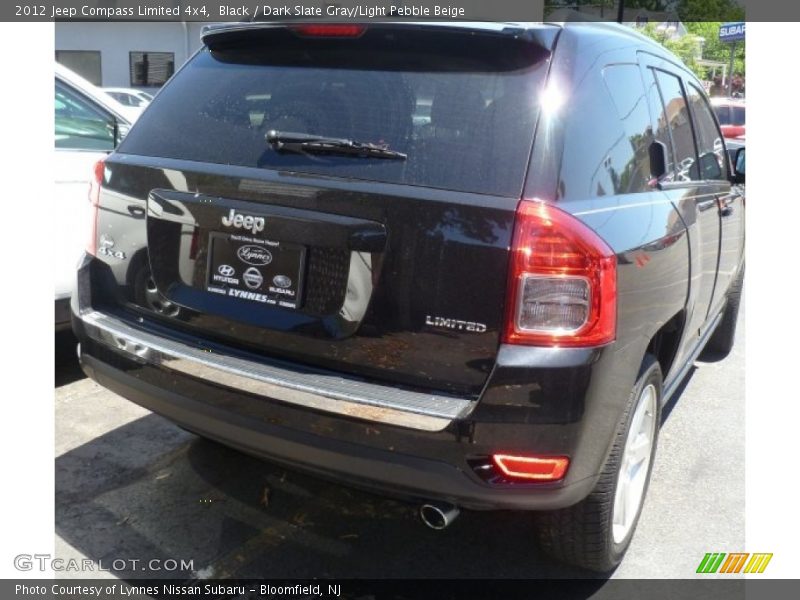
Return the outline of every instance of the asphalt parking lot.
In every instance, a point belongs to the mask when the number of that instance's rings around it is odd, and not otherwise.
[[[102,388],[83,376],[75,360],[74,340],[64,335],[57,337],[55,406],[56,416],[56,555],[61,558],[88,558],[107,565],[116,559],[180,559],[193,561],[193,572],[168,573],[137,569],[113,573],[124,578],[142,577],[339,578],[510,578],[587,577],[587,573],[562,566],[539,553],[532,542],[530,518],[524,513],[465,513],[445,532],[430,531],[419,522],[414,507],[280,468],[198,438]],[[744,548],[745,488],[744,313],[742,309],[735,350],[724,361],[699,361],[676,399],[667,407],[651,487],[632,547],[613,577],[634,578],[691,578],[706,551],[736,552]]]

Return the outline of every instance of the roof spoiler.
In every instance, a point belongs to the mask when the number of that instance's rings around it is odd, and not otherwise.
[[[553,24],[531,23],[493,23],[460,21],[454,20],[441,22],[437,21],[372,21],[368,23],[348,23],[363,26],[367,28],[386,27],[438,28],[444,31],[466,30],[491,35],[509,36],[530,41],[548,51],[552,50],[560,27]],[[252,34],[258,31],[268,31],[303,25],[336,25],[334,21],[317,21],[311,22],[303,19],[287,20],[278,21],[263,21],[231,22],[205,25],[201,30],[201,38],[203,43],[208,46],[233,40],[245,34]]]

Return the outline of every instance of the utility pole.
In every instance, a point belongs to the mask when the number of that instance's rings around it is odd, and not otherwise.
[[[732,84],[734,72],[734,62],[736,46],[736,42],[735,41],[730,44],[730,68],[728,77],[727,94],[728,98],[732,96]]]
[[[618,0],[618,5],[617,22],[621,24],[622,22],[623,24],[624,14],[624,10],[625,4],[624,0]]]

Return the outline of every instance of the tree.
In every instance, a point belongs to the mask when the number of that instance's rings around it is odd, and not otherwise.
[[[689,22],[685,23],[686,28],[691,34],[696,35],[704,39],[703,54],[704,59],[724,62],[728,64],[730,60],[730,44],[719,41],[719,29],[723,22],[719,22]],[[734,72],[737,73],[745,74],[745,42],[737,42],[735,50]]]
[[[694,23],[699,24],[706,22],[717,22],[740,21],[745,20],[745,14],[744,7],[739,4],[736,0],[678,0],[677,7],[678,16],[684,24]]]
[[[678,56],[700,79],[707,80],[708,76],[707,68],[700,66],[697,62],[702,47],[702,58],[727,63],[730,59],[730,45],[719,41],[719,28],[722,22],[689,22],[684,24],[689,34],[676,40],[671,40],[666,33],[657,29],[655,24],[650,23],[637,30],[653,39]],[[745,42],[738,42],[735,50],[734,73],[745,75]],[[699,39],[703,40],[702,45]]]
[[[675,54],[693,71],[698,75],[699,67],[696,61],[700,57],[701,51],[701,42],[693,35],[686,35],[676,39],[672,39],[670,33],[662,29],[658,29],[656,23],[648,23],[636,30],[653,39]]]

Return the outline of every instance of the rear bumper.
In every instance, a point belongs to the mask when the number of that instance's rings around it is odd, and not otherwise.
[[[605,462],[622,409],[635,377],[637,348],[572,349],[501,347],[480,399],[455,398],[424,390],[401,390],[389,384],[362,381],[210,345],[206,341],[175,330],[145,316],[132,315],[111,303],[94,306],[89,292],[91,259],[87,257],[78,273],[79,286],[72,300],[73,328],[80,341],[82,368],[99,384],[189,430],[264,459],[360,487],[413,501],[442,500],[473,509],[553,510],[577,503],[592,490]],[[493,453],[569,456],[571,462],[564,480],[554,483],[517,483],[495,477],[489,458]]]
[[[498,489],[480,482],[468,470],[430,456],[412,455],[299,430],[283,425],[282,410],[264,404],[263,400],[233,393],[220,394],[207,393],[200,397],[149,383],[145,373],[137,373],[110,364],[86,351],[86,345],[82,343],[81,364],[87,374],[101,385],[195,433],[264,459],[362,488],[411,501],[437,499],[473,509],[554,509],[574,504],[587,495],[594,485],[594,479],[587,479],[568,485]],[[308,414],[309,421],[317,420],[314,414]],[[195,393],[197,384],[188,386]]]

